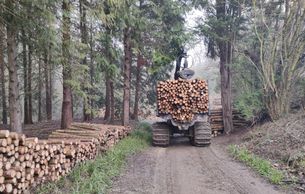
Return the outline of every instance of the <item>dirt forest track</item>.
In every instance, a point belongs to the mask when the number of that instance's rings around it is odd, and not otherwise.
[[[226,153],[224,145],[228,144],[227,140],[224,140],[225,137],[214,138],[210,147],[194,147],[189,144],[186,138],[175,139],[169,147],[164,148],[156,147],[152,147],[145,151],[129,158],[126,168],[122,175],[115,180],[112,188],[109,193],[114,194],[173,194],[246,194],[267,194],[284,193],[268,183],[247,167],[240,163],[235,161]]]

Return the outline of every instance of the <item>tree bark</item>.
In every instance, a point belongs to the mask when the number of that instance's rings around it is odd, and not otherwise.
[[[50,89],[50,82],[49,71],[50,67],[49,54],[50,51],[47,49],[45,49],[44,58],[44,68],[45,86],[46,104],[46,113],[47,119],[48,121],[52,120],[52,101]]]
[[[1,90],[2,108],[2,123],[6,125],[7,123],[7,110],[6,97],[6,93],[5,82],[6,84],[5,75],[5,71],[4,54],[4,47],[5,35],[4,31],[5,31],[4,27],[1,22],[0,25],[0,72]],[[1,12],[2,14],[2,9]]]
[[[19,90],[17,73],[16,56],[17,51],[16,40],[17,30],[15,24],[15,18],[16,16],[10,12],[6,14],[8,18],[7,23],[7,49],[8,55],[9,77],[9,97],[10,127],[11,131],[14,131],[20,133],[22,132],[21,111],[20,105]],[[7,10],[14,10],[15,6],[14,1],[8,0],[6,0],[6,6]]]
[[[23,64],[24,82],[24,124],[29,124],[29,116],[28,96],[28,77],[27,72],[28,74],[27,65],[27,52],[26,35],[24,29],[22,29],[22,49],[23,47],[22,54]]]
[[[39,56],[38,69],[38,74],[39,72],[38,79],[38,121],[41,122],[42,120],[42,113],[41,109],[42,105],[41,99],[42,93],[42,77],[41,79],[42,70],[40,69],[42,69],[41,65],[42,67],[41,61],[42,61],[40,56],[38,55]]]
[[[218,43],[220,59],[220,65],[221,87],[221,100],[223,112],[223,117],[224,131],[228,134],[233,130],[232,109],[232,96],[231,91],[232,85],[230,65],[232,57],[231,34],[230,30],[228,26],[222,24],[217,30],[218,35],[223,38],[217,40]],[[226,19],[226,0],[216,0],[216,12],[217,19],[219,23],[223,23]]]
[[[27,83],[28,82],[28,113],[29,124],[33,124],[33,119],[32,115],[33,110],[32,101],[32,59],[33,47],[30,42],[29,44],[28,59],[28,71],[27,73],[28,79]]]
[[[140,94],[141,72],[142,67],[144,64],[145,63],[143,57],[139,54],[138,53],[137,60],[137,65],[136,80],[135,93],[134,110],[134,118],[136,121],[140,118],[138,118],[139,114],[138,116],[139,112],[138,114],[139,104]]]
[[[93,49],[94,45],[93,40],[93,31],[92,22],[90,25],[90,56],[90,84],[92,88],[89,90],[91,95],[95,94],[94,93],[94,90],[92,89],[94,85],[94,58],[93,60],[94,56]],[[90,118],[93,119],[94,117],[94,99],[91,97],[89,101],[90,103]]]
[[[63,20],[62,18],[63,23],[62,28],[63,35],[62,40],[62,53],[63,57],[62,61],[63,69],[63,98],[62,109],[61,128],[64,129],[70,127],[71,124],[73,119],[72,112],[72,94],[71,85],[67,82],[71,81],[72,76],[71,73],[71,59],[69,47],[71,39],[70,34],[71,21],[70,20],[70,8],[71,4],[70,0],[63,0],[62,6],[63,16]]]
[[[79,0],[79,4],[80,20],[80,26],[81,38],[81,42],[86,45],[88,44],[88,38],[87,19],[87,10],[85,5],[86,1],[87,0]],[[88,78],[90,73],[86,71],[85,80],[86,83],[83,83],[84,86],[82,86],[84,91],[86,92],[86,96],[83,99],[83,119],[84,121],[88,121],[91,120],[90,113],[90,105],[89,91],[88,87],[86,87],[87,82],[89,82]],[[87,61],[87,57],[85,56],[82,61],[82,63],[84,66],[88,66]]]
[[[122,123],[124,126],[128,126],[129,125],[130,113],[130,85],[131,71],[132,55],[131,36],[131,29],[130,27],[126,27],[124,30],[124,67],[123,71],[124,83],[123,105],[123,116]]]
[[[107,74],[106,72],[106,90],[105,105],[105,110],[104,121],[105,119],[108,123],[110,121],[111,109],[111,99],[110,92],[111,88],[110,83],[110,78]]]
[[[114,93],[114,89],[113,80],[110,80],[110,105],[111,103],[110,110],[110,123],[114,122],[115,116],[115,104]]]

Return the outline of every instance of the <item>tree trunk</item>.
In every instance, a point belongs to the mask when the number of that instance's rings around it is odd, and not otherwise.
[[[38,121],[41,122],[42,120],[42,115],[41,108],[42,104],[41,100],[42,92],[42,83],[41,72],[42,74],[41,69],[41,65],[42,67],[41,62],[42,64],[41,60],[42,61],[40,56],[38,55],[39,56],[38,69],[38,74],[39,72],[38,79]]]
[[[5,71],[4,54],[4,45],[5,35],[4,31],[5,29],[1,22],[0,24],[0,72],[1,90],[2,108],[2,123],[6,125],[7,123],[7,108],[6,99],[6,95],[5,82],[6,84],[5,75]],[[1,12],[2,14],[2,9]]]
[[[114,91],[113,80],[110,80],[110,105],[111,103],[110,110],[110,123],[114,122],[115,116],[115,106]]]
[[[73,119],[72,116],[72,94],[71,85],[68,83],[70,82],[72,77],[71,72],[71,59],[69,45],[71,40],[70,33],[71,22],[70,19],[70,8],[71,4],[70,0],[63,0],[62,8],[63,14],[64,12],[63,17],[62,22],[63,20],[62,30],[63,34],[62,41],[62,52],[63,60],[62,58],[63,72],[63,98],[62,109],[61,128],[64,129],[70,127],[71,124]]]
[[[27,59],[27,52],[26,35],[24,29],[22,29],[22,47],[23,49],[22,54],[23,64],[24,82],[24,124],[28,124],[30,123],[29,118],[29,114],[28,97],[28,76]]]
[[[91,23],[90,30],[90,84],[92,88],[90,90],[90,95],[93,95],[94,94],[94,90],[92,89],[94,84],[94,61],[93,57],[94,59],[93,48],[94,47],[93,40],[93,34],[92,30],[93,31],[92,25]],[[93,119],[94,117],[94,99],[91,97],[89,101],[90,101],[90,118]]]
[[[49,111],[49,116],[48,120],[50,120],[51,121],[53,117],[52,110],[53,112],[52,103],[52,97],[53,85],[52,78],[53,64],[51,58],[52,60],[51,44],[49,46],[49,50],[48,54],[49,58],[48,61],[48,65],[49,69],[48,67],[49,77],[48,75],[49,81],[49,98],[48,96],[49,102],[49,109],[48,107]]]
[[[124,67],[123,71],[124,83],[123,105],[123,116],[122,123],[124,126],[128,126],[129,125],[130,113],[130,85],[131,71],[132,55],[131,36],[131,29],[130,27],[126,27],[124,30]]]
[[[233,129],[232,110],[232,101],[231,86],[232,88],[231,73],[229,64],[225,59],[224,61],[225,53],[224,56],[221,56],[220,63],[221,86],[221,100],[223,112],[223,117],[224,129],[227,134],[229,134]],[[230,45],[226,45],[227,49],[229,46]]]
[[[33,113],[32,100],[32,57],[33,47],[30,42],[29,44],[28,59],[28,71],[27,73],[28,79],[27,83],[28,82],[28,113],[29,124],[33,124],[32,111]]]
[[[89,44],[88,43],[88,38],[87,21],[86,17],[87,13],[86,6],[85,7],[86,0],[79,0],[79,4],[80,20],[80,26],[81,38],[81,42],[85,45]],[[90,102],[89,93],[88,95],[89,91],[88,87],[86,87],[88,81],[89,82],[88,78],[90,73],[86,71],[85,74],[86,72],[85,79],[84,77],[86,83],[83,83],[82,89],[86,92],[86,96],[83,99],[83,119],[84,121],[88,121],[91,119],[90,116],[90,105],[89,100]],[[87,61],[87,57],[85,56],[82,61],[82,63],[84,66],[88,66]]]
[[[105,119],[108,123],[110,121],[111,109],[111,101],[110,92],[111,88],[110,83],[110,78],[107,74],[106,77],[106,90],[105,105],[105,110],[104,121]]]
[[[138,118],[139,120],[138,115],[139,104],[140,94],[141,72],[142,66],[144,65],[144,61],[143,57],[139,54],[138,53],[137,61],[137,65],[136,80],[135,93],[134,110],[134,118],[137,122]]]
[[[44,58],[44,68],[45,86],[46,104],[46,113],[47,119],[48,121],[52,120],[52,100],[50,90],[50,85],[49,68],[50,64],[49,57],[49,52],[51,52],[47,49],[45,49]]]
[[[17,51],[16,42],[17,29],[16,28],[14,22],[16,16],[10,12],[6,13],[6,14],[8,18],[7,23],[7,49],[8,55],[9,77],[9,97],[10,127],[11,131],[14,131],[20,133],[22,132],[21,111],[20,105],[19,90],[17,73],[16,56]],[[6,6],[7,10],[14,10],[15,6],[14,1],[8,0],[6,0]]]
[[[220,65],[221,87],[221,100],[223,112],[223,117],[224,131],[228,134],[233,130],[232,109],[232,97],[231,90],[232,86],[230,66],[231,61],[232,57],[231,34],[229,27],[225,25],[220,25],[217,30],[219,37],[224,37],[221,39],[217,39],[218,43],[220,59]],[[226,0],[216,0],[216,4],[217,20],[222,24],[226,19]]]

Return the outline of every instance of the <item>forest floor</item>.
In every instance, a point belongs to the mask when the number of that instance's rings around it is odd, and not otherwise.
[[[241,137],[241,142],[237,144],[239,148],[245,148],[256,155],[271,162],[273,166],[283,172],[284,176],[285,176],[283,181],[293,186],[297,192],[305,193],[305,120],[305,111],[303,110],[290,114],[274,122],[268,122],[264,124],[256,126]]]
[[[215,194],[228,193],[232,194],[239,193],[266,193],[270,194],[275,193],[284,193],[288,192],[270,184],[249,168],[233,159],[227,152],[227,146],[233,144],[240,143],[240,136],[244,136],[243,132],[227,136],[220,136],[213,139],[210,147],[194,147],[190,145],[187,138],[179,138],[172,141],[170,146],[165,148],[157,147],[151,147],[145,151],[129,158],[124,172],[114,180],[113,186],[110,191],[111,194],[152,193],[170,193],[177,194],[196,193]]]

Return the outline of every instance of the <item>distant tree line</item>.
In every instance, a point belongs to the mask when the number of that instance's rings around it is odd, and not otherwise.
[[[61,119],[62,128],[68,127],[75,116],[75,111],[82,106],[82,120],[88,121],[96,117],[98,108],[105,107],[105,121],[110,122],[119,117],[124,125],[128,125],[130,119],[138,119],[140,106],[155,103],[155,87],[158,80],[168,79],[173,63],[192,34],[196,35],[208,49],[207,55],[219,60],[221,98],[225,130],[228,134],[233,130],[232,111],[234,107],[256,122],[265,119],[276,120],[284,116],[292,110],[304,107],[305,103],[305,4],[303,0],[217,0],[213,1],[203,0],[59,0],[47,1],[16,0],[1,0],[0,5],[0,74],[2,123],[9,124],[11,130],[22,132],[22,123],[29,124],[39,121],[53,119],[55,101],[62,100]],[[202,10],[205,16],[198,19],[196,27],[191,35],[184,28],[186,14],[193,8]],[[62,80],[63,90],[62,95],[58,96],[54,93],[54,84],[56,79]]]
[[[183,1],[143,0],[61,0],[43,1],[21,0],[1,0],[0,5],[0,37],[1,119],[3,124],[9,124],[11,131],[22,132],[22,123],[27,124],[53,119],[54,107],[55,100],[62,99],[61,128],[69,127],[74,118],[76,108],[82,107],[83,112],[82,120],[88,121],[96,117],[98,108],[105,107],[105,120],[111,122],[117,117],[121,117],[122,123],[127,126],[131,118],[138,119],[140,104],[152,103],[155,93],[154,89],[157,80],[169,78],[170,66],[188,38],[184,29],[184,14],[189,8]],[[54,87],[55,79],[62,80],[62,95],[56,96]]]

